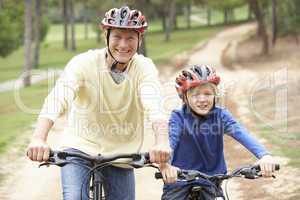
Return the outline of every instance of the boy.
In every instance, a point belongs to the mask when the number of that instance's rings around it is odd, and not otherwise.
[[[217,87],[220,81],[220,77],[216,73],[214,69],[208,66],[203,66],[195,65],[187,70],[183,70],[181,74],[176,79],[176,88],[178,93],[184,104],[181,109],[172,111],[169,123],[169,138],[171,147],[173,151],[173,155],[170,163],[176,168],[191,170],[197,170],[209,175],[220,174],[226,174],[227,170],[223,150],[223,138],[224,134],[228,134],[242,144],[260,160],[256,163],[260,165],[263,177],[270,177],[275,168],[275,163],[272,157],[267,151],[255,138],[251,136],[243,126],[237,122],[227,110],[216,106],[216,100],[218,92]],[[165,184],[162,199],[165,200],[178,200],[187,199],[191,185],[175,183],[176,184]],[[202,200],[215,199],[213,194],[222,193],[219,183],[215,183],[220,190],[215,190],[216,187],[209,187],[206,182],[199,180],[197,184],[204,186],[202,192]]]

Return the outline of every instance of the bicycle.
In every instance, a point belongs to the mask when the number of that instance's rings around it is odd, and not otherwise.
[[[243,166],[238,168],[234,170],[229,174],[219,174],[213,175],[211,176],[203,173],[196,170],[184,170],[182,169],[178,171],[178,181],[182,181],[189,182],[195,181],[201,179],[205,180],[211,183],[212,187],[215,187],[216,191],[220,191],[220,186],[224,180],[228,180],[235,177],[242,177],[248,179],[256,179],[262,177],[260,173],[260,166],[258,165],[250,165],[248,166]],[[201,192],[203,189],[203,187],[199,185],[193,185],[189,190],[189,194],[188,199],[191,200],[204,200],[199,198],[201,198]],[[225,196],[224,195],[222,190],[221,194],[213,194],[215,200],[221,199],[225,200],[226,195],[226,199],[229,200],[228,192],[227,189],[227,185],[228,181],[226,181],[225,186]],[[163,175],[159,172],[155,173],[155,179],[161,179]],[[278,171],[280,169],[280,165],[276,165],[274,170]],[[277,178],[273,175],[272,176],[273,178]],[[218,185],[215,184],[218,183]]]
[[[90,161],[93,165],[88,174],[89,182],[90,183],[88,187],[89,195],[88,193],[89,199],[98,200],[105,200],[106,198],[104,192],[103,185],[103,181],[96,178],[96,173],[98,169],[114,164],[126,164],[136,169],[144,167],[152,167],[158,169],[158,167],[150,163],[149,153],[143,153],[121,154],[117,154],[108,156],[104,156],[100,154],[96,156],[92,156],[82,153],[78,152],[58,151],[52,151],[51,149],[50,154],[48,161],[41,163],[38,167],[44,166],[55,165],[61,167],[66,166],[64,165],[71,163],[76,164],[78,163],[67,160],[67,157],[75,157]],[[127,162],[112,162],[119,159],[131,159]],[[81,188],[81,199],[83,194]]]

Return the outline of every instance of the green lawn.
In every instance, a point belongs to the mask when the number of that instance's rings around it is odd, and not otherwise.
[[[46,80],[42,82],[29,88],[19,90],[21,91],[0,93],[0,131],[0,152],[4,151],[6,147],[20,135],[24,134],[24,133],[32,124],[36,118],[42,103],[47,94],[47,90],[48,84]]]
[[[300,142],[300,132],[288,133],[289,137],[286,137],[287,133],[278,133],[275,128],[268,127],[264,126],[265,127],[260,128],[260,132],[263,137],[265,138],[273,145],[272,152],[276,155],[287,157],[290,159],[289,165],[299,168],[300,168],[300,158],[299,160],[300,150],[299,146]]]

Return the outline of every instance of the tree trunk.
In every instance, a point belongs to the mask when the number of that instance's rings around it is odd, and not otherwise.
[[[172,14],[173,22],[173,29],[176,30],[178,29],[177,16],[176,9],[177,9],[175,4],[175,10],[173,16]],[[176,5],[176,2],[175,3]]]
[[[68,15],[68,0],[63,0],[63,21],[64,25],[63,23],[64,29],[64,48],[67,49],[68,49],[69,44],[68,43],[68,26],[69,22]]]
[[[272,0],[272,45],[275,46],[277,37],[277,0]]]
[[[168,9],[168,16],[166,26],[165,37],[165,41],[169,41],[171,36],[171,34],[173,27],[173,19],[174,19],[176,3],[175,0],[172,0],[168,1],[169,8]]]
[[[248,4],[248,20],[251,20],[252,16],[252,11],[250,1]]]
[[[190,29],[191,27],[191,0],[188,0],[186,10],[186,15],[187,25],[187,29]]]
[[[43,0],[35,0],[35,19],[34,36],[34,53],[33,66],[34,68],[38,68],[39,63],[40,47],[40,41],[42,25],[42,18],[41,5],[41,1]]]
[[[25,0],[25,16],[24,23],[25,21],[24,40],[24,57],[25,61],[24,66],[24,70],[23,83],[25,87],[31,85],[31,72],[30,72],[32,67],[31,64],[31,53],[32,33],[32,0]]]
[[[87,3],[87,1],[84,1],[84,20],[83,18],[84,24],[84,39],[87,40],[88,38],[88,24],[89,26],[87,13],[88,12]]]
[[[136,8],[140,10],[144,10],[144,15],[148,17],[149,11],[145,6],[145,5],[149,5],[149,1],[147,0],[136,0],[135,2]],[[141,46],[139,47],[138,52],[138,53],[143,55],[146,56],[147,56],[146,45],[145,34],[138,39],[142,40]]]
[[[69,0],[70,15],[69,20],[70,18],[71,32],[71,49],[69,50],[74,51],[76,50],[76,46],[75,31],[75,22],[74,9],[74,5],[73,0]]]
[[[227,8],[225,8],[224,11],[224,22],[223,22],[225,25],[228,24],[228,15],[229,13]]]
[[[43,2],[44,6],[43,5],[44,9],[44,14],[47,16],[48,15],[49,3],[48,1],[50,0],[44,0],[44,4]]]
[[[162,18],[162,26],[164,33],[166,30],[167,24],[166,26],[167,23],[167,19],[166,14],[167,13],[163,12],[161,18],[162,16],[161,20]]]
[[[266,28],[264,22],[264,17],[262,13],[262,11],[257,0],[250,0],[251,6],[252,9],[255,15],[258,25],[259,32],[259,36],[261,37],[263,45],[262,48],[261,54],[265,55],[269,53],[269,47],[268,36],[266,30]]]
[[[207,26],[210,26],[211,24],[211,8],[207,7]]]
[[[143,55],[146,56],[147,56],[146,44],[145,35],[140,38],[142,41],[140,48],[138,49],[138,53]]]

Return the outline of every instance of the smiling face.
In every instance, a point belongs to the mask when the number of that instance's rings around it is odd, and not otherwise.
[[[204,84],[191,89],[187,91],[187,100],[190,107],[194,112],[200,115],[207,115],[212,108],[214,104],[214,100],[216,95],[216,89],[212,84],[208,83],[206,84]]]
[[[134,30],[126,29],[111,29],[110,35],[109,38],[109,48],[113,56],[118,62],[125,63],[129,62],[129,61],[137,51],[139,40],[139,38],[138,34],[140,34]]]

